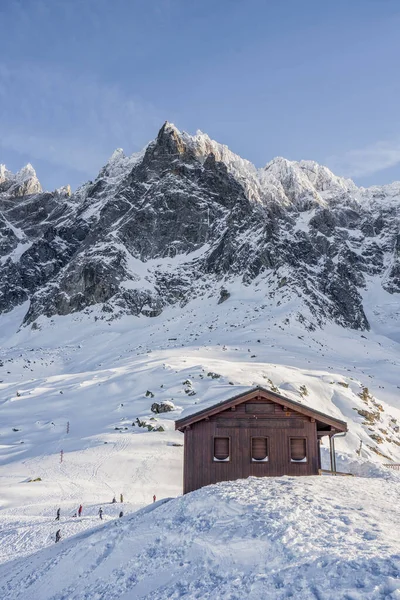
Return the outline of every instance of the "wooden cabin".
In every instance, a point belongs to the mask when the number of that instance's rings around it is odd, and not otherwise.
[[[187,493],[209,484],[253,476],[291,476],[318,475],[321,467],[320,440],[322,436],[329,436],[331,444],[331,465],[333,471],[334,459],[333,435],[347,431],[347,423],[261,387],[249,391],[189,415],[176,421],[175,428],[184,433],[184,473],[183,492]]]

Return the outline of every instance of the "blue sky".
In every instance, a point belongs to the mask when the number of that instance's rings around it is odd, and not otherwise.
[[[400,1],[394,0],[0,0],[0,161],[15,171],[28,161],[33,164],[44,187],[50,189],[69,183],[74,187],[95,176],[115,148],[122,147],[127,154],[139,150],[154,137],[165,119],[191,134],[200,129],[260,167],[278,154],[294,160],[311,159],[329,166],[337,174],[352,177],[358,184],[369,185],[400,180]]]

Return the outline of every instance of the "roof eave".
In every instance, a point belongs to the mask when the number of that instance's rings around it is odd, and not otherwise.
[[[186,427],[207,417],[220,412],[236,404],[240,404],[248,400],[247,396],[251,396],[259,391],[273,397],[278,403],[283,405],[285,403],[302,413],[314,418],[319,421],[336,429],[340,432],[348,432],[347,423],[336,418],[301,404],[274,392],[266,389],[261,386],[257,387],[226,400],[213,405],[186,417],[175,421],[175,430],[182,430]]]

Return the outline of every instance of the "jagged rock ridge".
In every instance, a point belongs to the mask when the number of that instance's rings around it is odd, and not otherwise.
[[[93,182],[89,182],[72,194],[67,187],[50,193],[42,191],[33,168],[29,165],[15,176],[0,166],[0,312],[8,311],[29,299],[31,303],[24,322],[29,324],[41,315],[69,314],[99,303],[104,313],[114,316],[124,312],[153,316],[159,314],[167,304],[189,301],[194,295],[215,293],[217,303],[221,286],[229,287],[229,281],[240,278],[244,285],[262,285],[266,297],[275,302],[296,297],[319,326],[329,318],[346,327],[364,329],[369,327],[363,306],[362,293],[370,279],[392,294],[400,293],[400,183],[366,189],[356,187],[353,182],[333,175],[327,168],[310,161],[292,162],[282,158],[275,159],[260,170],[200,132],[191,137],[165,122],[158,135],[142,152],[128,158],[118,149]]]

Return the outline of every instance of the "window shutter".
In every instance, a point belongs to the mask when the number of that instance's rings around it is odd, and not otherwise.
[[[215,437],[214,440],[214,458],[218,460],[226,460],[229,456],[229,437]]]
[[[306,458],[306,439],[304,438],[292,438],[291,441],[291,459],[294,460],[302,460]]]
[[[252,437],[252,458],[256,460],[263,460],[267,457],[268,453],[267,442],[267,438],[263,437]]]

